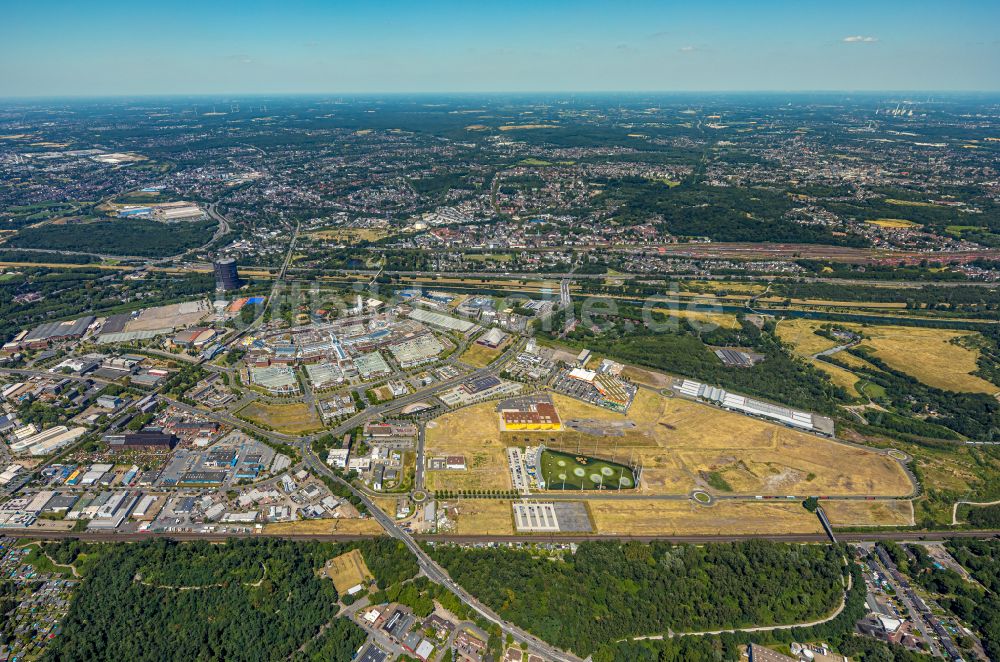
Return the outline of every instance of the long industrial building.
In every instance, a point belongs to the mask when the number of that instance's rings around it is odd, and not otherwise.
[[[32,349],[46,347],[49,343],[62,340],[77,339],[83,336],[96,319],[94,316],[86,316],[75,320],[56,322],[50,322],[39,325],[30,331],[18,341],[20,347]]]
[[[17,453],[26,451],[34,456],[45,455],[71,444],[85,434],[87,430],[83,427],[69,428],[63,425],[59,425],[22,439],[10,445],[11,451]]]
[[[833,422],[830,418],[813,413],[794,410],[790,408],[741,395],[728,392],[718,387],[710,386],[690,379],[686,379],[679,383],[675,383],[673,388],[682,395],[692,398],[707,400],[715,403],[726,409],[754,416],[773,420],[789,426],[832,436],[834,432]]]

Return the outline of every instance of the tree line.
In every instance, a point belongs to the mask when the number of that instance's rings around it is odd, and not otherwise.
[[[756,540],[703,546],[604,542],[583,542],[575,554],[555,558],[529,549],[466,549],[449,545],[436,545],[431,552],[455,580],[505,618],[560,647],[585,656],[612,642],[632,636],[664,633],[669,629],[680,632],[745,627],[812,620],[834,611],[842,598],[844,567],[837,547],[797,546]]]

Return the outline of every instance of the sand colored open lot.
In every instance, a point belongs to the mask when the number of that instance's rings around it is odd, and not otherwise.
[[[526,130],[537,129],[548,129],[559,128],[559,125],[551,124],[523,124],[519,125],[503,125],[498,127],[500,131]]]
[[[672,378],[666,374],[635,366],[627,365],[621,375],[633,382],[658,389],[669,388],[672,382]]]
[[[914,512],[912,502],[908,500],[884,500],[880,501],[823,501],[822,506],[832,524],[836,527],[869,526],[910,526],[914,524],[913,519]]]
[[[354,549],[329,560],[325,565],[322,572],[331,579],[339,594],[344,594],[357,585],[369,582],[374,578],[367,566],[360,550]]]
[[[712,490],[710,482],[725,488],[717,491],[748,495],[856,495],[888,497],[909,495],[913,487],[897,461],[875,451],[844,444],[680,398],[664,396],[641,388],[626,416],[557,394],[552,397],[564,425],[565,431],[500,432],[493,404],[487,403],[453,412],[437,419],[427,430],[427,455],[464,454],[471,466],[466,472],[428,471],[428,489],[507,489],[511,486],[504,447],[544,444],[551,448],[642,466],[640,494],[687,494],[697,488]],[[573,421],[584,421],[589,429],[603,428],[602,435],[573,429]]]
[[[255,401],[240,410],[239,414],[253,420],[264,424],[282,433],[291,434],[305,433],[322,429],[322,423],[313,408],[304,403],[272,404],[262,401]]]
[[[718,502],[711,506],[702,506],[689,501],[623,500],[590,500],[588,504],[597,533],[611,535],[704,535],[745,534],[821,533],[822,529],[817,517],[808,511],[797,501],[792,503],[774,502],[761,503],[736,501]]]
[[[131,332],[136,331],[157,330],[167,328],[181,328],[193,325],[202,319],[209,311],[208,301],[200,301],[186,302],[151,308],[146,309],[136,318],[128,322],[125,327],[125,331]]]
[[[323,519],[273,523],[265,525],[264,534],[304,534],[311,535],[340,533],[341,534],[360,534],[367,535],[384,533],[382,528],[373,518],[363,519]]]
[[[341,229],[319,230],[308,235],[317,239],[329,241],[345,241],[349,242],[364,241],[376,241],[388,236],[388,232],[376,229],[358,228],[339,228]]]
[[[476,367],[484,367],[488,365],[502,354],[503,349],[500,347],[494,349],[477,343],[472,343],[460,357],[461,361],[469,365]]]
[[[425,457],[460,455],[465,455],[467,469],[463,471],[426,471],[425,487],[430,491],[446,489],[450,490],[511,489],[512,485],[505,449],[500,437],[499,422],[495,403],[487,402],[460,409],[442,416],[428,423],[425,438]]]
[[[732,293],[736,292],[753,294],[765,291],[765,285],[758,283],[753,283],[734,281],[687,281],[686,286],[694,290],[707,290],[715,292],[722,291]]]
[[[910,220],[891,218],[883,218],[867,221],[867,223],[889,229],[901,229],[914,227],[920,225]]]
[[[456,517],[454,533],[460,535],[508,535],[514,533],[512,506],[510,500],[486,499],[464,499],[456,502],[458,510]]]

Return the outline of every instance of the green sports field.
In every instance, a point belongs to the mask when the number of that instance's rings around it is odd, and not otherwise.
[[[548,489],[556,490],[631,489],[635,487],[635,478],[633,473],[627,466],[594,458],[549,450],[544,450],[541,457],[541,475]]]

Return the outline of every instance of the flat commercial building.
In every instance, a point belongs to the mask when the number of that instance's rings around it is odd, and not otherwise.
[[[81,427],[71,428],[60,425],[48,429],[20,440],[10,446],[11,451],[16,453],[26,451],[32,455],[43,455],[53,452],[74,442],[86,433],[86,428]]]
[[[460,333],[466,333],[476,326],[474,323],[420,308],[415,308],[407,315],[412,319],[440,328],[451,331],[457,331]]]
[[[765,358],[762,354],[725,348],[715,349],[715,353],[726,366],[748,368],[753,366]]]
[[[216,337],[217,332],[213,329],[202,327],[194,327],[180,332],[175,335],[171,342],[175,345],[187,347],[200,347],[205,345]]]
[[[375,351],[370,353],[359,356],[354,359],[354,365],[361,377],[366,380],[374,376],[378,376],[390,374],[391,370],[385,360],[379,352]]]
[[[305,369],[310,382],[315,387],[321,389],[344,382],[344,374],[336,363],[317,363],[315,364],[306,364]]]
[[[81,338],[87,330],[97,319],[93,316],[86,316],[75,320],[44,323],[30,330],[18,343],[21,347],[34,348],[40,348],[51,342]]]
[[[204,219],[206,214],[197,204],[189,202],[179,201],[177,202],[159,204],[152,209],[152,215],[155,219],[165,223],[188,221],[195,221]]]
[[[503,401],[497,407],[505,430],[512,431],[557,430],[563,429],[557,410],[548,396],[527,396]]]
[[[178,439],[175,435],[156,430],[150,430],[130,433],[113,438],[110,443],[112,450],[129,449],[171,450],[177,445]]]
[[[389,350],[402,368],[407,368],[432,361],[445,349],[443,344],[430,332],[423,335],[390,345]]]
[[[253,384],[257,385],[272,393],[281,394],[298,393],[299,385],[293,368],[281,365],[250,368],[250,378]]]
[[[749,662],[797,662],[797,658],[794,658],[781,654],[757,644],[749,644],[747,650]]]
[[[497,348],[505,341],[508,335],[496,327],[493,327],[476,340],[476,343],[491,348]]]

